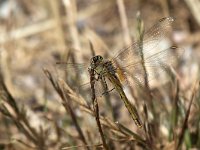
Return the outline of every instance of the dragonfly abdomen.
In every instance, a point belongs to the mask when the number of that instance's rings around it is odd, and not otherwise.
[[[111,82],[114,86],[117,92],[119,93],[120,97],[123,101],[125,105],[133,120],[138,127],[142,127],[142,124],[139,117],[136,107],[132,104],[131,103],[126,96],[126,95],[123,90],[123,88],[117,76],[115,74],[114,76],[110,74],[108,74],[108,77]]]

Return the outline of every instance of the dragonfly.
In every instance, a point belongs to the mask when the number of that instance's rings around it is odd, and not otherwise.
[[[65,64],[65,67],[73,67],[89,71],[94,70],[95,79],[97,83],[101,82],[104,92],[100,92],[102,95],[111,91],[116,90],[136,125],[139,127],[143,127],[138,113],[136,108],[129,100],[126,95],[123,88],[127,85],[138,84],[145,86],[145,76],[147,76],[149,83],[159,75],[163,75],[163,67],[173,65],[176,61],[179,56],[183,53],[183,49],[175,46],[171,46],[163,49],[162,47],[163,43],[161,42],[166,40],[169,33],[170,33],[172,24],[174,21],[174,17],[166,17],[161,19],[148,30],[144,33],[142,41],[137,41],[133,43],[129,46],[120,50],[113,58],[109,59],[104,59],[103,56],[99,55],[94,56],[91,58],[89,63],[82,64],[66,63],[58,62],[58,64]],[[112,85],[113,88],[109,89],[107,85]],[[142,49],[140,48],[142,43]]]

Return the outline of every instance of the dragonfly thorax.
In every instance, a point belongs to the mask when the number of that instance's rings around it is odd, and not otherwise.
[[[93,57],[92,56],[90,63],[90,68],[95,70],[95,72],[99,75],[101,75],[105,73],[105,68],[106,70],[105,65],[105,61],[102,56],[98,55],[97,55]]]
[[[93,57],[92,56],[90,63],[90,68],[95,70],[96,73],[100,75],[108,73],[115,74],[115,68],[112,63],[111,61],[105,60],[104,60],[102,56],[98,55]]]

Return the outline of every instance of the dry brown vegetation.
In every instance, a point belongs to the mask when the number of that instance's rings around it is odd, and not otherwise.
[[[196,0],[134,0],[36,0],[32,1],[22,0],[0,0],[0,134],[0,149],[14,150],[38,149],[42,150],[53,149],[86,149],[90,150],[97,149],[115,149],[138,150],[143,149],[152,150],[161,149],[165,150],[172,149],[188,149],[197,150],[200,146],[200,89],[199,85],[200,49],[200,2]],[[96,99],[95,95],[91,96],[91,89],[85,86],[81,86],[80,79],[88,69],[80,70],[72,66],[65,69],[55,63],[60,61],[76,63],[88,62],[95,53],[110,58],[119,50],[137,40],[139,31],[138,26],[139,22],[138,18],[143,20],[145,29],[150,27],[160,19],[171,15],[177,19],[173,24],[170,36],[170,42],[184,50],[173,68],[165,68],[171,80],[162,84],[157,79],[153,79],[153,86],[141,90],[138,86],[130,88],[126,93],[137,108],[143,124],[142,128],[137,127],[116,92],[111,92],[107,95]],[[89,81],[89,76],[85,81]]]

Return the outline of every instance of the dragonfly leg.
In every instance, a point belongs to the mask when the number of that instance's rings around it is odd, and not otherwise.
[[[103,79],[103,73],[99,72],[101,73],[97,73],[95,70],[95,74],[97,75],[97,78],[95,78],[97,82],[98,81]]]
[[[113,89],[103,92],[102,95],[103,95],[107,94],[115,89],[116,88],[111,88]]]
[[[107,83],[105,79],[105,76],[101,76],[102,78],[101,77],[102,82],[105,92],[102,93],[102,95],[105,95],[114,90],[116,88],[113,88],[109,90],[108,87]]]

